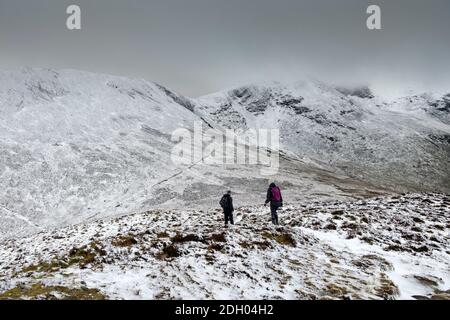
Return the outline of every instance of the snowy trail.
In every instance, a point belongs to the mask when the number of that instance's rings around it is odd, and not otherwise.
[[[20,214],[14,212],[1,205],[0,206],[0,214],[6,215],[8,217],[12,217],[13,219],[17,219],[24,222],[30,226],[39,230],[40,230],[43,228],[31,221],[30,220],[30,219]]]

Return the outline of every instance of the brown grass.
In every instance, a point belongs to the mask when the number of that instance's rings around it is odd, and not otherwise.
[[[61,286],[47,286],[40,283],[29,286],[19,286],[0,293],[0,300],[20,300],[24,299],[39,300],[60,300],[58,299],[67,300],[104,300],[108,298],[97,289],[92,289],[84,287],[78,288],[72,288]]]
[[[206,241],[197,235],[193,234],[182,235],[178,233],[173,237],[171,239],[173,243],[193,242],[204,242]]]
[[[285,232],[271,233],[266,231],[262,233],[262,236],[268,239],[274,240],[280,244],[294,247],[297,245],[295,240],[290,233]]]
[[[132,235],[121,235],[123,236],[119,236],[112,240],[111,244],[114,246],[119,247],[130,247],[137,244],[138,242],[134,236]]]

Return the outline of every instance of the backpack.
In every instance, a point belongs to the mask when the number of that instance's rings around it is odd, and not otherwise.
[[[220,205],[223,209],[227,207],[228,204],[227,197],[224,195],[221,199],[219,203]]]
[[[273,187],[272,189],[271,187],[272,197],[273,201],[277,202],[281,201],[281,193],[279,188],[277,187]]]

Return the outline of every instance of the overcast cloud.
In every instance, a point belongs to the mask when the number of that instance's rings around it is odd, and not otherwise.
[[[384,94],[395,94],[408,89],[450,91],[450,0],[393,0],[387,1],[345,0],[311,1],[289,0],[131,0],[67,0],[0,0],[0,69],[14,70],[23,66],[78,69],[148,79],[165,85],[179,92],[193,97],[244,84],[268,80],[294,81],[310,75],[327,82],[367,83]],[[82,31],[70,31],[66,29],[66,7],[70,4],[79,4],[82,11]],[[382,30],[371,31],[366,28],[366,9],[369,4],[379,4],[382,10]]]

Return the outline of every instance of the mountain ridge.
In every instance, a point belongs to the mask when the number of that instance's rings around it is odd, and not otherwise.
[[[220,124],[227,128],[244,131],[250,127],[280,128],[282,142],[287,150],[318,160],[328,162],[331,167],[344,169],[345,173],[357,178],[360,172],[373,171],[372,175],[361,176],[376,184],[381,182],[377,177],[398,170],[402,173],[384,185],[396,188],[403,184],[411,188],[429,187],[431,191],[437,186],[444,187],[440,191],[448,192],[445,181],[449,180],[448,170],[449,146],[447,142],[450,135],[450,127],[448,126],[447,95],[433,101],[432,95],[418,95],[401,99],[388,103],[366,91],[363,98],[345,93],[316,80],[315,82],[298,82],[288,86],[279,84],[275,86],[249,86],[221,92],[203,97],[198,100],[201,110],[210,115]],[[360,165],[356,170],[346,170],[346,163]],[[420,163],[423,158],[428,161],[425,165]],[[416,181],[407,178],[414,174]],[[395,158],[404,163],[394,163]],[[373,162],[375,166],[363,167]],[[384,161],[389,163],[383,166]]]
[[[426,177],[427,170],[409,171],[427,179],[411,185],[402,177],[404,164],[411,159],[399,157],[399,173],[380,180],[360,173],[371,172],[377,178],[379,172],[367,164],[372,158],[364,158],[365,151],[357,158],[333,158],[328,155],[351,154],[363,146],[361,137],[377,133],[377,127],[369,131],[355,125],[362,119],[369,122],[375,119],[379,125],[393,121],[384,115],[373,118],[373,105],[366,106],[361,98],[349,98],[330,86],[317,81],[299,82],[286,89],[282,83],[261,89],[258,85],[233,89],[231,97],[226,96],[223,112],[224,92],[197,99],[188,98],[153,82],[73,70],[57,70],[25,68],[18,72],[1,72],[0,77],[0,213],[2,236],[12,236],[33,230],[82,222],[88,219],[127,214],[157,207],[214,207],[223,190],[233,188],[237,202],[247,206],[261,200],[269,181],[273,179],[282,185],[287,199],[351,199],[378,194],[407,191],[427,190],[448,192],[445,182],[448,177],[448,124],[440,119],[446,119],[446,96],[428,104],[421,95],[414,99],[413,107],[404,112],[406,100],[393,105],[400,110],[402,125],[407,128],[412,118],[424,137],[408,136],[408,142],[421,141],[417,146],[426,151],[414,153],[413,161],[423,161],[425,169],[430,167],[430,177]],[[170,134],[176,129],[185,128],[191,131],[194,121],[219,130],[229,127],[241,132],[248,128],[278,128],[282,131],[280,173],[275,177],[261,176],[258,166],[211,166],[203,164],[181,167],[173,164],[170,158],[174,145]],[[386,141],[386,147],[397,148],[399,144],[391,137]],[[427,107],[436,118],[421,113],[421,106]],[[390,123],[390,131],[395,132],[399,127]],[[389,116],[394,114],[381,108]],[[376,102],[379,97],[369,99]]]

